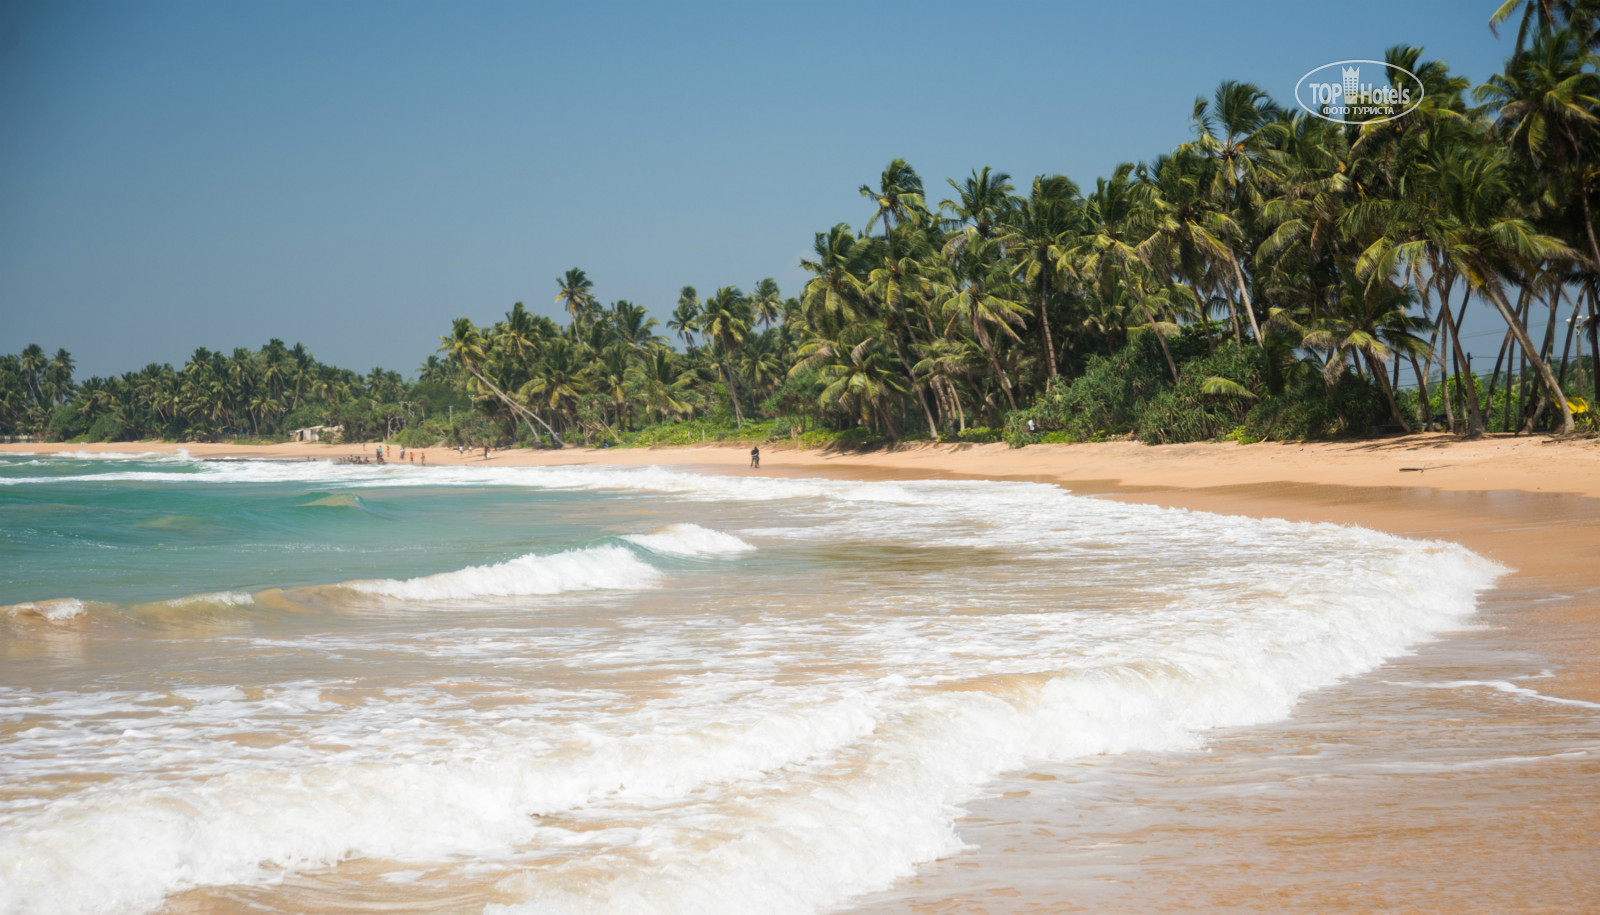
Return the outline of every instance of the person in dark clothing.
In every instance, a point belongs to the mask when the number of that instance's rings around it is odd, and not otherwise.
[[[753,468],[759,468],[760,460],[760,456],[759,447],[753,447],[751,453],[751,462],[750,466]]]

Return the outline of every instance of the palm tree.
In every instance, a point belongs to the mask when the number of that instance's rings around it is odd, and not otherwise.
[[[945,200],[940,203],[941,211],[947,210],[952,213],[953,233],[947,244],[946,256],[954,254],[973,238],[987,240],[994,235],[1013,202],[1011,176],[1004,172],[991,172],[990,166],[984,166],[981,171],[974,170],[969,178],[959,185],[951,178],[946,181],[957,191],[958,200]]]
[[[694,333],[698,322],[700,305],[695,288],[691,286],[683,286],[680,294],[677,306],[671,318],[667,323],[667,327],[672,330],[691,348],[694,344]]]
[[[738,427],[742,428],[743,416],[734,369],[738,349],[749,331],[750,311],[748,303],[738,287],[726,286],[706,301],[698,325],[699,330],[712,344],[717,354],[719,367],[726,382]]]
[[[866,292],[861,277],[866,271],[869,248],[858,241],[845,223],[838,223],[827,233],[816,233],[814,241],[815,260],[801,259],[801,267],[816,275],[806,285],[802,299],[802,306],[809,320],[816,322],[822,314],[839,314],[853,320],[865,304]]]
[[[568,312],[570,323],[579,324],[587,320],[592,309],[597,308],[597,301],[591,292],[593,285],[582,269],[572,267],[558,282],[560,291],[553,301],[557,303],[564,303]]]
[[[536,420],[559,443],[559,436],[542,417],[523,406],[493,383],[484,373],[483,368],[489,357],[488,348],[481,333],[469,318],[455,318],[451,335],[442,337],[440,350],[486,388],[515,416],[521,417],[531,433],[537,434],[529,419]],[[547,346],[556,341],[550,341]]]
[[[1193,117],[1199,137],[1193,146],[1214,164],[1211,191],[1220,209],[1234,224],[1241,224],[1261,208],[1263,201],[1261,191],[1264,181],[1262,158],[1273,132],[1263,129],[1278,120],[1281,111],[1265,92],[1251,84],[1228,80],[1219,85],[1211,102],[1197,97],[1193,110]],[[1258,342],[1261,338],[1247,282],[1234,246],[1226,246],[1227,261],[1235,286]]]
[[[1109,298],[1109,287],[1116,285],[1128,290],[1142,311],[1176,383],[1178,372],[1166,343],[1163,323],[1158,322],[1150,306],[1151,290],[1146,289],[1148,266],[1139,252],[1155,231],[1162,231],[1151,185],[1130,180],[1134,167],[1130,162],[1117,167],[1110,179],[1098,179],[1096,192],[1088,198],[1085,211],[1086,229],[1068,255],[1069,269],[1091,280],[1101,288],[1102,298]]]
[[[556,416],[570,420],[570,415],[579,397],[588,388],[582,379],[582,369],[575,347],[565,338],[557,337],[545,342],[533,367],[530,380],[522,386],[518,393],[530,403],[536,403]],[[545,426],[559,443],[559,437],[555,431]]]
[[[1016,407],[1011,378],[1000,364],[989,328],[993,327],[1014,340],[1020,340],[1012,326],[1023,324],[1027,309],[1013,297],[1019,290],[1012,278],[1011,265],[1001,260],[999,242],[978,239],[968,244],[944,270],[934,287],[934,307],[947,319],[946,336],[957,325],[964,326],[984,350],[1012,409]]]
[[[1081,198],[1077,186],[1063,175],[1035,177],[1029,198],[1017,200],[1011,209],[999,243],[1015,257],[1023,284],[1035,301],[1041,336],[1041,343],[1050,379],[1058,375],[1048,309],[1049,300],[1058,286],[1057,277],[1073,241],[1083,231]]]
[[[783,314],[783,299],[778,285],[772,277],[760,279],[749,298],[755,320],[764,327],[769,326],[780,319]]]
[[[1582,223],[1592,269],[1600,273],[1600,243],[1596,236],[1590,198],[1600,186],[1600,166],[1595,165],[1595,153],[1600,144],[1596,137],[1597,118],[1595,112],[1600,106],[1600,57],[1595,56],[1573,30],[1565,29],[1537,37],[1530,51],[1508,62],[1507,72],[1494,75],[1474,93],[1478,99],[1499,105],[1499,120],[1495,129],[1506,136],[1512,149],[1546,182],[1545,195],[1559,198],[1577,197],[1582,210]]]
[[[678,365],[678,357],[663,345],[648,348],[640,361],[632,367],[633,377],[643,393],[647,410],[655,410],[659,421],[664,422],[669,415],[681,415],[689,409],[677,396],[686,386],[693,376]]]
[[[874,201],[876,208],[864,231],[864,235],[869,235],[880,217],[884,223],[885,239],[889,238],[894,221],[904,222],[914,216],[926,214],[926,207],[923,197],[923,184],[917,173],[904,159],[895,158],[883,169],[877,189],[863,183],[858,190],[861,196]]]
[[[644,307],[635,305],[625,300],[620,300],[612,305],[609,324],[615,339],[634,350],[641,350],[649,344],[660,342],[661,338],[652,331],[659,324],[655,319],[648,316],[648,312]]]

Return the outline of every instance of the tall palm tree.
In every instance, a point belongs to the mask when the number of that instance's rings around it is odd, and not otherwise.
[[[895,222],[904,222],[912,217],[926,214],[926,205],[923,198],[923,186],[921,178],[904,159],[894,158],[885,168],[881,175],[877,189],[863,183],[858,190],[861,196],[874,201],[876,208],[864,231],[864,235],[869,235],[880,217],[884,223],[885,238],[889,237]]]
[[[764,327],[772,325],[783,316],[783,300],[779,286],[773,278],[769,277],[759,280],[749,298],[755,321]]]
[[[973,170],[971,176],[958,185],[952,178],[946,182],[957,191],[957,200],[946,199],[940,203],[940,210],[951,212],[950,224],[953,232],[946,244],[946,255],[950,256],[973,239],[987,240],[993,237],[1013,202],[1011,176],[1004,172],[992,172],[990,166],[984,166],[981,171]]]
[[[671,319],[667,323],[667,327],[672,330],[691,348],[694,344],[694,333],[698,323],[700,305],[695,288],[691,286],[683,286],[676,307]]]
[[[1015,259],[1024,286],[1034,300],[1048,377],[1053,378],[1058,374],[1048,308],[1051,297],[1057,289],[1061,268],[1074,239],[1083,233],[1081,196],[1076,185],[1063,175],[1035,177],[1028,198],[1017,200],[1009,209],[999,242]]]
[[[700,331],[716,350],[718,366],[726,382],[738,427],[742,428],[743,414],[739,398],[737,378],[734,371],[738,350],[749,332],[750,312],[748,303],[738,287],[727,286],[722,288],[705,302],[698,326]]]
[[[815,275],[804,288],[802,306],[809,320],[815,322],[823,315],[840,314],[854,320],[866,303],[866,291],[861,277],[867,272],[869,246],[859,242],[845,223],[838,223],[827,233],[816,233],[814,241],[815,260],[801,259],[800,266]]]
[[[597,301],[592,293],[593,284],[582,269],[573,268],[568,270],[562,278],[558,279],[560,290],[554,301],[565,304],[571,324],[579,324],[587,320],[591,310],[597,307]]]
[[[1228,80],[1218,86],[1211,101],[1197,97],[1192,112],[1198,135],[1193,147],[1213,163],[1211,190],[1221,211],[1236,225],[1243,224],[1263,206],[1262,188],[1265,183],[1263,155],[1274,133],[1264,129],[1278,120],[1281,110],[1264,91],[1252,84]],[[1227,264],[1233,277],[1233,283],[1259,344],[1261,339],[1247,280],[1243,272],[1237,247],[1230,243],[1227,247]]]

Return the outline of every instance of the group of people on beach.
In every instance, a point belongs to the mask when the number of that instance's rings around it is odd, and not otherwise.
[[[337,463],[356,464],[384,464],[390,461],[385,457],[393,452],[392,447],[381,443],[376,446],[375,455],[370,459],[366,454],[356,455],[347,455],[339,458]],[[417,464],[419,455],[421,464],[426,465],[426,453],[417,451],[413,449],[409,451],[403,447],[399,449],[397,461]]]

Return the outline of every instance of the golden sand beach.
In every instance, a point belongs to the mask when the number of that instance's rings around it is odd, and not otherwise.
[[[1159,754],[1120,760],[1115,772],[1084,765],[1015,773],[969,809],[959,827],[970,851],[926,867],[910,882],[861,901],[860,910],[934,912],[1248,910],[1594,911],[1600,901],[1600,673],[1600,442],[1499,437],[1463,442],[1441,435],[1349,443],[1145,446],[1132,443],[1038,446],[1017,450],[1001,445],[926,445],[859,453],[832,453],[764,446],[760,470],[748,468],[748,446],[473,453],[426,448],[426,464],[683,466],[724,473],[855,478],[985,478],[1054,482],[1077,493],[1200,511],[1359,525],[1409,537],[1453,540],[1514,570],[1480,603],[1479,622],[1350,683],[1310,696],[1285,723],[1216,734],[1204,754]],[[112,445],[14,445],[7,451],[176,451],[202,458],[329,459],[372,452],[372,446],[124,443]],[[1460,691],[1400,689],[1424,672],[1431,678],[1481,686]],[[1480,696],[1521,688],[1531,701],[1487,709]],[[1085,806],[1085,784],[1107,803]],[[1139,822],[1126,821],[1131,799]]]

